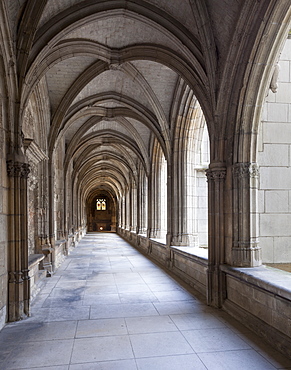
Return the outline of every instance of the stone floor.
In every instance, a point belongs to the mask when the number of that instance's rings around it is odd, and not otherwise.
[[[100,233],[87,235],[72,252],[54,276],[48,278],[45,287],[37,297],[32,306],[32,316],[25,320],[7,325],[0,333],[0,370],[13,369],[84,370],[94,369],[111,370],[191,370],[209,369],[214,370],[256,370],[291,369],[291,362],[223,312],[206,306],[199,293],[193,295],[154,264],[115,234]]]

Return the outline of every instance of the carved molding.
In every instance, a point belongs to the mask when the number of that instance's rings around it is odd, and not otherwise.
[[[250,162],[240,162],[242,163],[237,163],[233,165],[232,170],[234,177],[241,178],[245,177],[249,177],[250,175]]]
[[[232,249],[232,260],[233,260],[232,264],[233,266],[242,267],[252,267],[259,266],[262,264],[262,260],[261,249],[258,245],[253,243],[254,244],[243,242],[237,242],[238,246],[233,248]]]
[[[10,271],[8,274],[8,282],[11,283],[19,283],[23,282],[23,272],[21,271]]]
[[[255,178],[259,176],[259,167],[256,163],[244,162],[240,162],[242,163],[237,163],[233,165],[232,170],[234,177],[239,178],[243,178],[248,177]]]
[[[256,163],[252,163],[250,167],[250,176],[251,178],[255,178],[259,177],[259,167]]]
[[[35,165],[42,161],[49,158],[47,156],[40,147],[35,143],[33,139],[25,138],[23,141],[24,146],[25,150],[25,153],[30,161]]]
[[[272,77],[270,83],[270,87],[269,87],[273,93],[277,93],[278,85],[278,81],[280,69],[280,65],[277,63],[274,67],[274,69]]]
[[[119,71],[122,69],[122,65],[118,62],[113,62],[108,65],[108,66],[110,70]]]

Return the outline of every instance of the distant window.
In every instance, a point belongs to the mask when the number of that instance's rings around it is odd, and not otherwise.
[[[97,199],[96,202],[96,207],[97,211],[103,210],[102,211],[106,210],[106,199]]]

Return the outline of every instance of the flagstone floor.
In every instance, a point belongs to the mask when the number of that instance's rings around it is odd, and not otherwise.
[[[291,369],[291,361],[264,343],[254,334],[242,326],[223,312],[207,306],[201,296],[197,293],[189,291],[117,235],[112,233],[91,233],[86,235],[53,276],[47,279],[44,289],[38,295],[32,305],[32,316],[20,322],[8,324],[0,333],[0,369],[91,370],[95,369],[110,370],[206,370],[260,370]]]

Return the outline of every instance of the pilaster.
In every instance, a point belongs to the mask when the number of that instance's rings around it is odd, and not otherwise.
[[[224,229],[225,231],[224,222],[224,196],[226,173],[226,169],[223,163],[217,163],[210,165],[210,168],[206,172],[208,184],[209,214],[209,246],[208,269],[207,273],[208,279],[208,290],[207,294],[208,304],[212,305],[216,307],[221,307],[223,302],[225,286],[224,288],[223,274],[220,269],[220,265],[224,263],[224,240],[225,236]]]
[[[176,246],[189,246],[193,247],[194,246],[198,246],[198,234],[182,233],[182,232],[178,234],[173,236],[171,241],[171,245]]]
[[[257,183],[259,174],[257,165],[246,162],[234,164],[232,169],[233,177],[233,202],[234,238],[232,252],[232,262],[233,266],[246,267],[252,267],[261,265],[261,249],[258,245],[257,232],[257,217],[256,213],[257,205]]]
[[[7,160],[7,171],[10,183],[9,192],[9,207],[10,211],[9,224],[9,244],[8,267],[8,321],[16,321],[21,319],[25,316],[29,314],[30,286],[30,279],[28,273],[28,249],[27,210],[27,181],[30,170],[28,164],[19,161]]]

